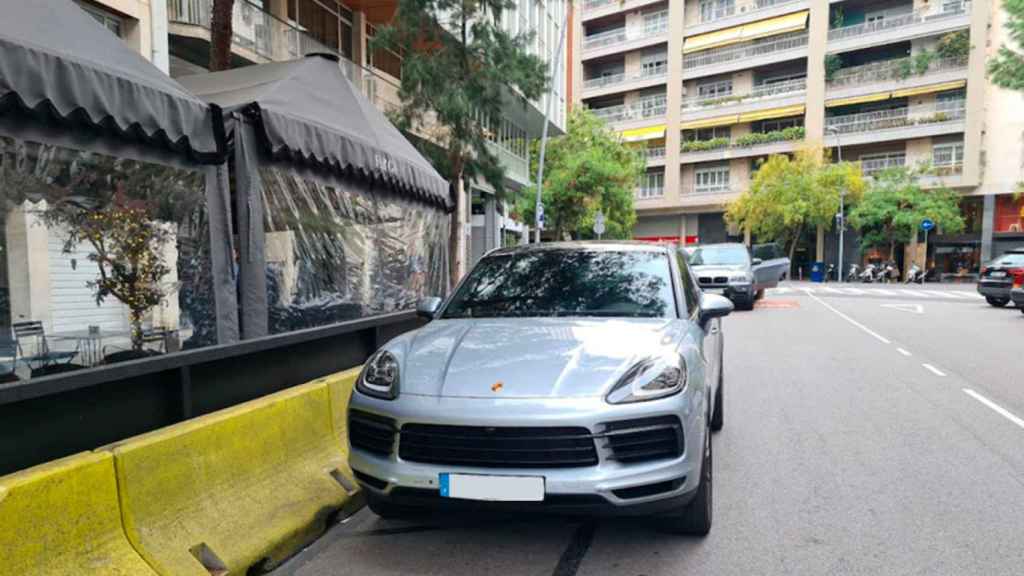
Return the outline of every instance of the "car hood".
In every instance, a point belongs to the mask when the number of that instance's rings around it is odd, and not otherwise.
[[[401,357],[401,394],[444,397],[559,398],[603,395],[627,369],[643,358],[676,348],[682,334],[682,320],[658,319],[632,319],[503,318],[436,320],[416,331],[392,342],[387,348]]]

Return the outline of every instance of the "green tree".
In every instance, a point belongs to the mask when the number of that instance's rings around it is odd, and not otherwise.
[[[959,206],[960,195],[946,188],[924,191],[918,182],[920,172],[903,168],[894,168],[876,175],[871,186],[851,212],[849,220],[852,226],[861,232],[863,247],[888,248],[890,259],[894,259],[897,244],[908,242],[913,238],[924,219],[932,219],[945,234],[956,234],[964,229],[965,223]]]
[[[988,62],[988,71],[990,78],[996,85],[1013,90],[1024,90],[1024,54],[1021,50],[1022,43],[1024,43],[1024,0],[1003,0],[1002,5],[1008,17],[1005,26],[1013,45],[1006,43],[1001,46],[996,56]]]
[[[545,162],[545,176],[542,197],[548,227],[561,239],[566,233],[576,239],[594,238],[592,229],[596,213],[600,209],[605,216],[605,238],[629,238],[636,220],[633,199],[638,180],[644,169],[645,163],[639,151],[622,143],[621,139],[606,127],[604,122],[582,107],[575,107],[568,117],[566,135],[550,139],[548,143]],[[534,222],[535,206],[535,188],[530,188],[518,199],[517,206],[527,222]],[[536,154],[532,154],[534,161],[531,170],[536,173]]]
[[[776,241],[786,246],[791,260],[803,231],[821,226],[828,229],[832,226],[835,215],[839,210],[841,194],[845,193],[847,203],[855,202],[863,193],[865,185],[858,165],[852,162],[832,163],[827,155],[816,149],[799,150],[792,158],[782,155],[772,156],[762,164],[748,190],[729,206],[726,212],[727,221],[744,229],[749,228],[751,233],[762,239]]]
[[[496,130],[496,120],[502,117],[502,105],[508,99],[517,99],[525,106],[527,100],[539,98],[546,84],[546,63],[526,51],[533,33],[509,34],[500,27],[502,12],[515,6],[510,0],[399,0],[392,23],[379,29],[370,49],[387,49],[402,55],[400,98],[402,105],[393,118],[399,128],[409,132],[414,126],[432,126],[435,143],[420,143],[421,149],[454,187],[456,208],[451,229],[452,275],[455,282],[464,269],[463,228],[465,208],[464,181],[483,178],[501,194],[503,190],[504,171],[497,157],[487,146],[487,135]]]

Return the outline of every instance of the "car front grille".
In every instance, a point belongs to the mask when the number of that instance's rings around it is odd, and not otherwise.
[[[677,416],[657,417],[613,422],[606,424],[603,436],[607,439],[607,447],[612,453],[611,459],[624,463],[634,463],[681,457],[684,451],[684,437],[681,422]]]
[[[706,285],[723,285],[728,283],[728,278],[724,276],[719,276],[713,277],[707,276],[699,277],[699,284],[703,286]]]
[[[586,428],[576,427],[485,427],[406,424],[400,430],[399,455],[403,460],[425,463],[503,468],[558,468],[581,467],[596,465],[598,460],[593,437]]]
[[[396,429],[395,423],[392,419],[359,411],[350,411],[349,418],[349,438],[352,446],[380,455],[387,456],[393,452]]]

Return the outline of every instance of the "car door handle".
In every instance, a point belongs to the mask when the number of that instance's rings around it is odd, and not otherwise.
[[[713,335],[714,334],[718,334],[719,332],[719,328],[716,324],[716,326],[712,326],[709,333]]]

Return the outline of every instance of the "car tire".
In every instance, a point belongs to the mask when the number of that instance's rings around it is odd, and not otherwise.
[[[737,298],[734,302],[735,307],[739,310],[748,311],[753,310],[755,303],[755,298],[752,294],[751,296]]]
[[[761,289],[756,292],[755,296],[755,300],[762,300],[765,296],[766,293],[764,289]]]
[[[988,304],[994,307],[1001,308],[1005,307],[1009,303],[1009,299],[989,296],[985,298]]]
[[[415,515],[415,511],[405,507],[400,506],[374,496],[368,495],[367,500],[367,505],[372,512],[383,519],[387,520],[407,518],[411,516]]]
[[[715,394],[714,407],[710,423],[710,427],[711,431],[716,432],[720,431],[724,425],[724,365],[720,356],[720,363],[719,368],[717,389]]]
[[[686,506],[671,516],[663,517],[661,527],[668,532],[679,534],[703,537],[709,533],[712,525],[713,509],[713,467],[712,448],[710,428],[705,428],[705,448],[701,466],[700,480],[694,497]]]

